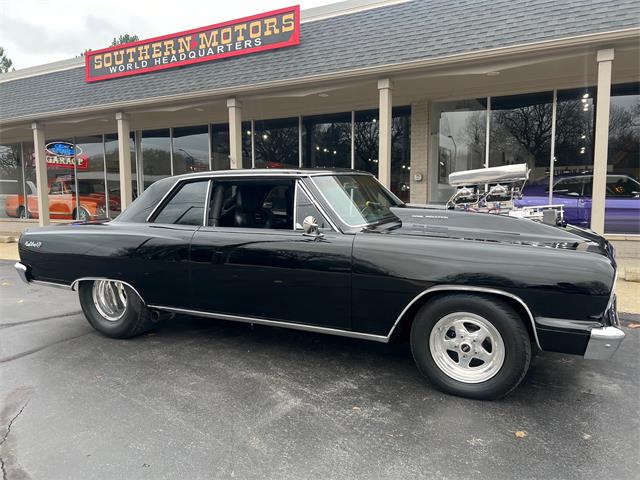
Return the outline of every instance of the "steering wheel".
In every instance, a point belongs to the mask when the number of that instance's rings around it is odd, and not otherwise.
[[[366,201],[364,207],[360,210],[360,214],[363,215],[371,207],[375,207],[379,209],[381,207],[380,203],[371,201]]]

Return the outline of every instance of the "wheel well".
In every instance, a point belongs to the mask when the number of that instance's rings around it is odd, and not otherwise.
[[[391,341],[408,341],[412,323],[415,317],[418,312],[423,306],[437,298],[453,295],[474,295],[481,297],[500,300],[510,306],[516,312],[526,328],[532,342],[536,343],[536,338],[531,321],[530,315],[525,306],[517,300],[507,295],[497,293],[478,291],[461,291],[453,290],[440,290],[426,293],[413,303],[409,307],[402,315],[391,336]]]

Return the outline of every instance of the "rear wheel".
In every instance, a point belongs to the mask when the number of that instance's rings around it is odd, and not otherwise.
[[[411,331],[411,347],[418,368],[437,388],[450,394],[479,399],[494,399],[504,396],[517,387],[524,377],[529,367],[531,356],[531,341],[522,320],[510,306],[497,299],[478,295],[457,294],[434,299],[422,307],[414,320]]]
[[[116,338],[127,338],[138,335],[154,327],[160,318],[157,312],[148,309],[134,290],[121,282],[110,280],[81,281],[78,289],[81,306],[88,321],[97,331],[109,337]]]
[[[90,219],[90,215],[87,210],[82,207],[81,206],[78,210],[74,210],[73,217],[75,219],[81,221],[87,221]]]

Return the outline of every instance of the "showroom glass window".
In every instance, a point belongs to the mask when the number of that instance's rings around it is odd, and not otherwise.
[[[230,169],[230,151],[229,128],[228,122],[224,124],[215,124],[211,125],[211,144],[212,170],[223,170]]]
[[[435,174],[430,176],[431,192],[431,201],[438,202],[446,202],[454,190],[448,184],[448,177],[450,173],[458,171],[481,168],[485,166],[486,131],[487,115],[487,98],[474,99],[434,103],[432,108],[431,137],[431,158],[437,161],[432,170]]]
[[[393,108],[392,119],[391,183],[391,191],[399,197],[404,202],[410,202],[411,153],[411,106]]]
[[[299,142],[298,117],[288,118],[268,120],[258,120],[254,121],[254,146],[255,168],[297,168],[299,165]]]
[[[93,136],[75,137],[76,151],[76,169],[78,196],[80,203],[80,209],[90,218],[107,218],[107,207],[108,195],[106,191],[105,180],[105,163],[102,134]]]
[[[0,218],[13,217],[26,217],[27,213],[26,204],[24,196],[23,168],[21,154],[21,143],[14,144],[4,144],[0,145]]]
[[[143,182],[145,188],[158,180],[171,175],[171,153],[170,130],[166,129],[150,130],[142,131],[141,144]]]
[[[351,112],[303,117],[302,122],[303,127],[302,136],[303,150],[302,163],[304,167],[313,168],[351,168]]]
[[[640,234],[640,83],[632,83],[612,86],[609,124],[608,157],[605,218],[605,233],[627,233]]]
[[[556,178],[573,174],[585,174],[593,171],[595,120],[595,88],[581,88],[569,90],[558,90],[557,95],[557,105],[554,174]]]
[[[377,108],[370,110],[355,112],[354,119],[354,141],[355,169],[369,172],[378,176],[379,150],[379,123],[378,125],[379,116]]]
[[[173,139],[173,174],[177,175],[205,171],[209,171],[209,129],[207,125],[199,125],[201,126],[179,127],[172,129]]]
[[[252,128],[252,122],[248,121],[246,122],[242,122],[242,168],[248,169],[252,168],[253,164],[252,147]]]
[[[552,126],[553,92],[544,92],[531,94],[496,97],[492,97],[490,105],[491,110],[489,148],[489,167],[526,163],[530,172],[529,183],[548,182]]]
[[[410,129],[411,107],[394,107],[392,111],[391,152],[391,191],[404,201],[409,201],[410,175]],[[363,111],[357,111],[354,115],[354,141],[355,169],[366,171],[378,176],[379,136],[379,115],[377,109]]]
[[[76,218],[77,212],[77,203],[75,191],[75,170],[72,163],[72,156],[53,155],[46,151],[47,171],[47,192],[49,196],[49,211],[51,219],[61,219],[70,220]],[[68,138],[54,138],[45,140],[45,145],[51,146],[52,143],[61,143],[73,145],[73,137]],[[32,206],[35,212],[34,217],[38,215],[37,204]]]

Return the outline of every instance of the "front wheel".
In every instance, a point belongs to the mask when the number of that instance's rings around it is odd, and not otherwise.
[[[531,340],[522,320],[510,306],[498,299],[478,295],[455,294],[435,299],[423,306],[414,320],[411,331],[411,347],[418,369],[438,388],[447,393],[477,399],[495,399],[504,396],[517,387],[524,377],[529,367],[531,356]]]
[[[104,335],[113,338],[129,338],[140,334],[154,327],[159,319],[158,313],[150,310],[145,306],[135,291],[129,286],[117,281],[106,280],[82,281],[79,286],[79,297],[82,309],[89,323],[98,331]]]

